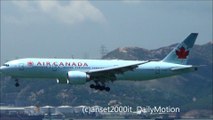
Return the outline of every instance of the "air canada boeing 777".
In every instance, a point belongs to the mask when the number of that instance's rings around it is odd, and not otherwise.
[[[184,41],[176,46],[164,59],[159,61],[151,60],[142,61],[124,60],[100,60],[78,59],[67,59],[45,58],[27,58],[14,60],[7,62],[1,66],[0,71],[4,76],[10,76],[16,80],[15,86],[19,86],[18,78],[41,78],[56,79],[57,83],[66,84],[84,84],[87,82],[94,81],[90,86],[90,88],[102,91],[103,90],[110,91],[110,88],[106,86],[106,83],[111,82],[119,80],[142,81],[172,76],[184,73],[195,71],[197,70],[197,66],[187,65],[187,62],[190,51],[193,46],[198,34],[199,33],[191,33]]]

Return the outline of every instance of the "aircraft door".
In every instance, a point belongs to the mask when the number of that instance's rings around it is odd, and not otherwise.
[[[22,71],[24,70],[24,63],[20,63],[18,66],[18,69]]]
[[[155,73],[156,75],[160,74],[160,68],[161,67],[157,66],[155,68]]]
[[[57,71],[58,70],[58,66],[52,66],[52,71]]]

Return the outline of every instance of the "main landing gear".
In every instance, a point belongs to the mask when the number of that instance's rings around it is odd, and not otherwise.
[[[15,87],[19,87],[20,86],[19,81],[18,79],[15,79]]]
[[[110,88],[105,86],[104,84],[101,85],[96,82],[95,85],[93,84],[90,85],[90,88],[97,90],[103,91],[104,90],[108,92],[110,91]]]

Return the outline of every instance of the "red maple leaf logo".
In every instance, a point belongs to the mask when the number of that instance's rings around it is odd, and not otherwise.
[[[32,61],[28,61],[30,62],[27,62],[28,66],[33,66],[34,63]]]
[[[182,46],[182,47],[178,49],[180,50],[176,50],[176,55],[177,55],[179,59],[187,59],[185,58],[189,55],[189,51],[187,50]]]

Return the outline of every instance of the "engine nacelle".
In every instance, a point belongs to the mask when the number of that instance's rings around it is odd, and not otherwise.
[[[88,76],[85,72],[77,71],[69,71],[68,73],[68,77],[67,75],[69,82],[69,84],[85,84],[88,79],[89,81],[89,74]]]

